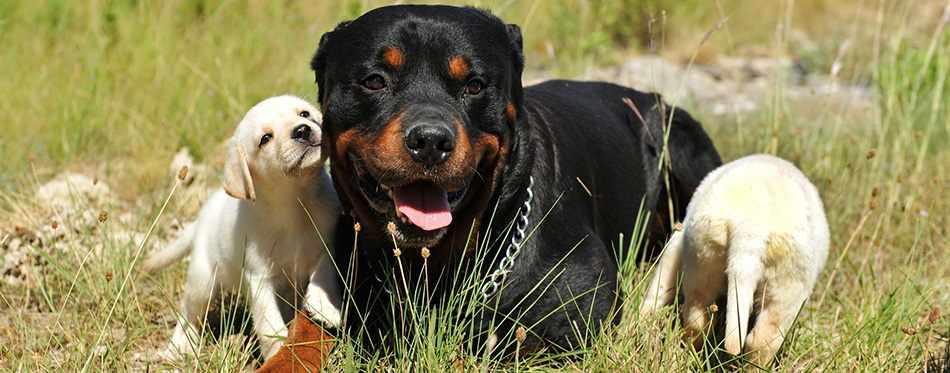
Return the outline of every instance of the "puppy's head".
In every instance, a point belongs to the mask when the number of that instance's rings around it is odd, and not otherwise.
[[[495,191],[516,122],[523,112],[521,78],[523,63],[520,28],[507,24],[486,11],[472,8],[402,5],[376,9],[324,35],[311,64],[315,72],[322,104],[334,182],[345,205],[357,214],[364,227],[386,236],[388,222],[395,222],[394,237],[401,247],[432,247],[438,244],[455,223],[470,229],[474,220],[481,217]]]
[[[235,198],[256,200],[256,191],[254,185],[263,186],[270,190],[286,184],[295,186],[311,182],[310,177],[321,168],[327,158],[322,149],[322,129],[319,122],[321,114],[314,106],[297,97],[286,95],[264,100],[251,108],[238,126],[229,144],[229,155],[225,167],[225,178],[224,187],[227,193]]]

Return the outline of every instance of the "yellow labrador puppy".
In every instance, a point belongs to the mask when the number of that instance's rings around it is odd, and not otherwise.
[[[261,344],[261,354],[266,359],[276,353],[287,334],[286,324],[294,317],[294,308],[306,308],[313,317],[329,326],[340,326],[341,291],[336,270],[327,249],[332,246],[336,223],[340,214],[339,202],[324,166],[326,155],[322,150],[322,133],[317,109],[302,99],[290,95],[265,99],[252,108],[238,125],[230,142],[223,189],[213,194],[204,204],[196,221],[189,225],[180,237],[163,250],[152,254],[144,263],[144,271],[152,273],[192,253],[178,323],[164,357],[168,359],[194,352],[199,328],[209,306],[224,291],[241,291],[250,304],[256,334]]]
[[[829,250],[829,231],[822,202],[816,189],[802,172],[789,162],[770,155],[758,154],[735,160],[711,172],[699,185],[688,207],[682,231],[674,233],[661,257],[641,308],[641,314],[650,314],[669,303],[673,297],[678,273],[682,273],[682,318],[686,338],[698,348],[703,345],[702,332],[709,320],[708,309],[720,295],[726,295],[726,326],[724,344],[726,351],[735,355],[746,352],[748,360],[760,366],[766,366],[782,344],[802,305],[808,299],[818,275],[824,266]],[[759,317],[750,332],[748,323],[754,304],[760,304]]]

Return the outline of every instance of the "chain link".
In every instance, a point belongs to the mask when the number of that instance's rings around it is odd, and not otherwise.
[[[533,199],[533,185],[534,181],[533,176],[529,176],[529,184],[525,201],[519,213],[510,242],[505,252],[505,256],[500,261],[497,269],[488,276],[488,281],[482,286],[481,290],[483,302],[487,302],[489,298],[496,294],[500,289],[510,269],[514,264],[515,259],[519,253],[526,235],[529,222],[528,218],[531,212],[531,203]]]

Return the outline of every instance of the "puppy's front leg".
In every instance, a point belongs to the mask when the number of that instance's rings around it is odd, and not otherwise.
[[[248,299],[253,300],[252,313],[254,321],[254,329],[261,346],[261,355],[265,360],[276,354],[287,335],[288,331],[280,310],[280,302],[293,301],[280,299],[274,288],[266,275],[254,275],[248,277],[250,282]]]
[[[315,270],[311,273],[306,295],[306,306],[312,317],[316,320],[323,321],[324,326],[329,326],[340,327],[342,320],[341,310],[342,298],[339,278],[330,258],[326,255],[317,264]]]

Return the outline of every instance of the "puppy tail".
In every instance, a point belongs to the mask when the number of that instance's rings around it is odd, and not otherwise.
[[[144,262],[142,269],[146,274],[152,274],[174,263],[179,261],[191,252],[193,242],[196,230],[196,224],[190,224],[177,239],[162,250],[151,253]]]
[[[726,334],[724,341],[726,351],[734,355],[738,356],[742,353],[748,333],[750,317],[754,301],[754,295],[763,275],[763,258],[756,254],[766,249],[766,237],[747,232],[738,232],[730,240],[727,269],[727,285]]]

